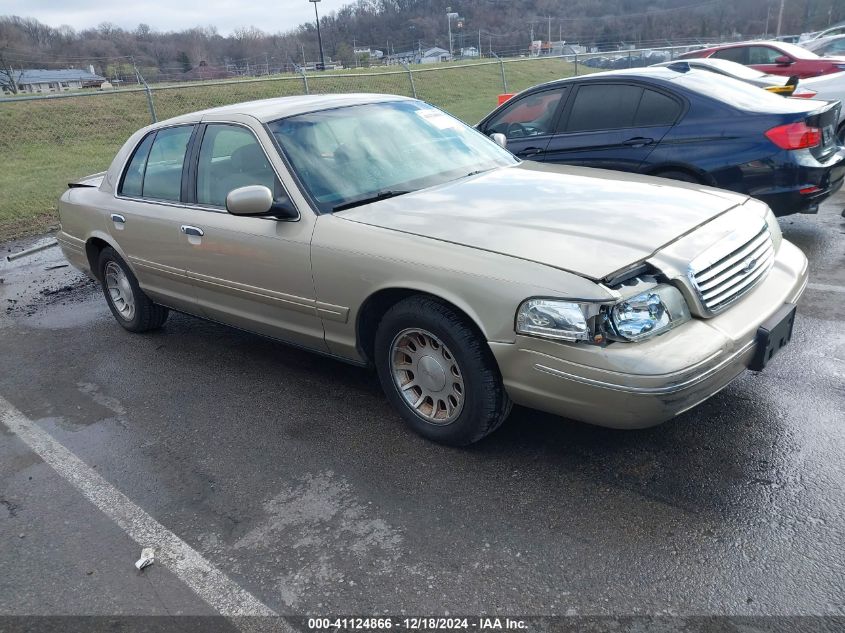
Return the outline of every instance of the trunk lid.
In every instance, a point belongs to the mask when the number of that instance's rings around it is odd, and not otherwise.
[[[810,150],[813,155],[819,160],[823,160],[835,152],[838,147],[836,131],[838,122],[841,105],[839,101],[831,101],[822,107],[809,113],[805,119],[806,125],[817,128],[821,130],[822,138],[821,143]]]
[[[74,181],[68,183],[68,188],[92,187],[96,188],[100,186],[107,173],[106,171],[89,175]]]

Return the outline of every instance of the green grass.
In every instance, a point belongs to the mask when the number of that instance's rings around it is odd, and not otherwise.
[[[56,202],[69,181],[107,168],[116,152],[129,135],[150,122],[146,96],[141,92],[119,92],[52,100],[0,103],[0,241],[44,231],[57,223]],[[503,86],[499,64],[455,64],[412,67],[417,96],[450,112],[473,125],[495,107]],[[305,85],[299,76],[286,76],[286,78],[247,82],[231,81],[211,85],[198,83],[185,87],[156,87],[153,93],[158,120],[201,109],[256,99],[303,94]],[[310,93],[375,92],[408,95],[412,94],[407,72],[395,66],[307,75]],[[536,84],[572,75],[573,65],[558,59],[533,59],[507,62],[505,68],[509,92],[516,92]]]

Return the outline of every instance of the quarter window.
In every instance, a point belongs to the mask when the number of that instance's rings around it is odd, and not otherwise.
[[[634,119],[634,127],[641,127],[659,125],[672,125],[677,119],[680,113],[681,107],[677,101],[661,93],[646,88],[644,91]]]
[[[643,91],[642,87],[617,84],[581,85],[576,94],[566,127],[566,132],[577,132],[631,127]]]
[[[225,208],[227,194],[234,189],[251,185],[262,185],[267,187],[273,192],[275,200],[284,199],[284,193],[280,183],[264,152],[253,134],[248,130],[240,126],[221,124],[211,124],[206,128],[200,150],[197,174],[197,203]]]
[[[569,88],[564,87],[557,89],[538,92],[519,99],[504,109],[487,124],[487,133],[503,133],[510,139],[514,139],[551,134],[554,130],[555,116],[559,104]]]
[[[143,181],[142,197],[160,200],[179,201],[181,197],[181,190],[182,172],[187,148],[194,126],[180,126],[158,130],[156,134],[147,161]]]
[[[135,197],[141,197],[142,193],[144,173],[150,149],[152,145],[155,133],[149,133],[137,147],[128,165],[124,174],[120,190],[121,195]]]

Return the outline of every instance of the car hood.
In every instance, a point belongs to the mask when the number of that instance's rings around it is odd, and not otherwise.
[[[494,252],[547,265],[598,280],[640,261],[704,223],[745,201],[745,196],[702,186],[612,171],[524,162],[518,166],[499,169],[431,188],[336,213],[338,218]]]

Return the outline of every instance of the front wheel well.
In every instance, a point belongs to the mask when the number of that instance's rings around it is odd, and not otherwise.
[[[99,280],[99,273],[98,266],[99,256],[103,249],[110,246],[105,240],[95,237],[88,240],[85,245],[85,250],[90,269],[92,275]]]
[[[356,327],[357,344],[359,351],[369,364],[373,362],[376,331],[383,317],[389,309],[401,301],[413,296],[425,296],[440,302],[454,310],[465,319],[467,324],[471,326],[486,341],[477,323],[463,310],[451,302],[431,293],[413,289],[403,288],[390,288],[377,291],[366,299],[358,312]]]

